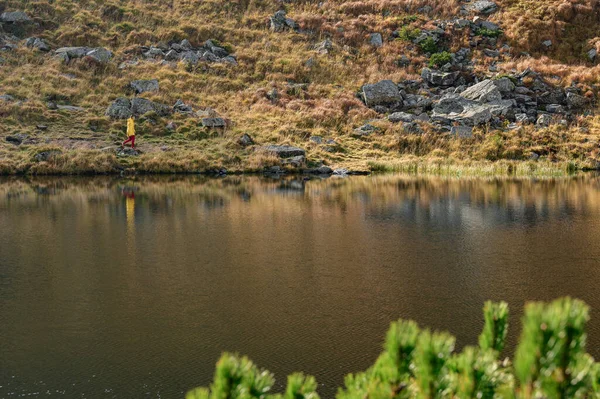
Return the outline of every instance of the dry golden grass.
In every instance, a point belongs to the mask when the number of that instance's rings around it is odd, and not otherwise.
[[[267,18],[282,5],[277,0],[173,0],[156,2],[145,0],[116,1],[110,0],[8,0],[0,3],[0,10],[22,9],[34,17],[39,26],[37,33],[54,47],[75,45],[104,46],[116,52],[113,62],[106,68],[91,67],[83,61],[74,61],[67,65],[23,47],[6,56],[6,64],[0,70],[0,94],[10,94],[25,101],[19,105],[0,101],[0,135],[24,133],[36,142],[18,147],[0,142],[0,173],[16,172],[45,173],[110,172],[124,168],[144,172],[182,172],[224,167],[234,171],[254,171],[277,164],[279,160],[256,149],[261,145],[272,143],[297,145],[307,149],[309,160],[329,165],[366,168],[379,162],[402,162],[415,156],[426,160],[444,158],[456,163],[472,161],[525,160],[535,151],[546,162],[558,164],[571,162],[580,167],[592,167],[598,158],[600,120],[586,118],[568,130],[557,127],[541,130],[526,128],[519,131],[479,131],[472,140],[460,140],[426,130],[425,135],[406,135],[400,126],[380,121],[381,133],[361,140],[350,136],[353,129],[378,116],[354,95],[362,84],[383,79],[416,79],[426,59],[412,43],[389,39],[392,31],[408,24],[415,27],[430,27],[432,18],[445,19],[458,14],[459,0],[414,0],[328,1],[319,6],[319,1],[299,1],[285,5],[289,14],[310,34],[274,33],[267,29]],[[596,0],[497,0],[502,9],[490,18],[502,24],[506,41],[518,51],[530,51],[535,58],[513,58],[500,65],[502,70],[533,68],[543,74],[557,76],[559,85],[579,84],[592,99],[596,94],[600,67],[586,64],[585,51],[599,43]],[[226,132],[219,134],[201,128],[197,119],[176,115],[169,119],[146,118],[138,123],[139,141],[143,155],[135,159],[115,158],[113,148],[123,138],[124,122],[106,119],[104,112],[113,99],[127,95],[125,88],[131,80],[157,78],[162,90],[142,96],[169,105],[180,99],[198,109],[210,107],[232,122]],[[240,65],[201,64],[191,69],[182,64],[166,65],[147,60],[120,70],[117,65],[131,58],[136,47],[186,38],[196,45],[213,37],[234,50]],[[34,162],[28,152],[45,144],[63,148],[63,154],[51,164],[40,165]],[[85,112],[72,114],[47,109],[46,101],[85,107]],[[330,54],[318,54],[311,47],[326,37],[331,37],[335,47]],[[307,140],[314,134],[337,142],[334,152]],[[385,45],[376,51],[366,43],[371,32],[382,32]],[[252,134],[258,146],[244,149],[235,140],[243,133]],[[456,34],[446,45],[455,50],[466,44],[468,36]],[[538,44],[549,38],[556,43],[550,53],[543,53]],[[397,67],[396,60],[405,53],[413,60],[408,68]],[[307,90],[288,90],[288,82],[309,83]],[[281,94],[275,103],[266,94],[274,87]],[[418,9],[426,5],[432,8],[430,15],[416,15]],[[171,119],[178,126],[173,134],[164,128]],[[35,125],[48,125],[47,131],[38,130]],[[315,61],[313,67],[305,64],[311,57]]]

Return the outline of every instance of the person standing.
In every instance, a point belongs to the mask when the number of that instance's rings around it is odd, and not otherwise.
[[[131,143],[131,148],[134,149],[135,147],[135,121],[133,116],[131,116],[127,121],[127,139],[122,143],[122,147],[124,147],[126,143]]]

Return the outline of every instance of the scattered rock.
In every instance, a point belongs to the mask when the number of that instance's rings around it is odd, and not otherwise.
[[[490,14],[495,12],[499,9],[495,2],[487,0],[478,0],[480,1],[475,1],[465,6],[466,11],[475,12],[481,14]]]
[[[226,122],[224,118],[216,117],[214,118],[202,118],[201,122],[202,122],[203,127],[210,128],[225,128],[226,126]]]
[[[21,11],[15,11],[11,12],[5,12],[0,15],[0,22],[8,24],[23,24],[32,22],[32,19],[25,13]]]
[[[20,133],[18,134],[6,136],[5,140],[8,142],[18,146],[18,145],[22,144],[22,142],[28,138],[28,135]]]
[[[288,158],[298,156],[305,156],[306,154],[305,150],[297,147],[285,145],[269,145],[263,148],[265,151],[273,153],[281,158]]]
[[[547,50],[551,48],[553,44],[551,40],[547,40],[542,42],[542,46]]]
[[[592,49],[588,51],[587,54],[588,59],[592,62],[595,62],[597,57],[597,51],[596,49]]]
[[[286,30],[298,30],[298,26],[295,21],[290,18],[287,18],[286,13],[283,9],[275,13],[270,19],[270,29],[275,32],[282,32]]]
[[[565,113],[565,110],[563,106],[559,104],[550,104],[546,106],[546,111],[553,114],[561,114]]]
[[[15,98],[13,96],[6,94],[4,95],[0,95],[0,100],[3,101],[7,102],[11,102],[15,101]]]
[[[95,48],[87,53],[86,56],[87,57],[101,64],[108,64],[113,56],[113,53],[110,51],[104,48]]]
[[[305,165],[306,161],[306,159],[304,155],[296,155],[298,156],[286,157],[282,157],[285,158],[282,162],[282,165],[286,165],[291,166],[295,168],[299,168]]]
[[[379,33],[372,33],[369,38],[369,42],[371,46],[378,48],[382,46],[383,46],[383,42],[382,35]]]
[[[131,108],[131,103],[129,99],[125,98],[117,98],[108,108],[105,114],[111,118],[116,119],[127,119],[133,115]]]
[[[581,108],[585,106],[589,103],[589,101],[586,97],[576,94],[577,93],[568,92],[566,95],[566,102],[569,107],[569,108],[574,109]]]
[[[505,94],[514,92],[516,88],[515,84],[510,79],[506,77],[502,77],[502,78],[495,80],[494,83],[495,85],[502,94]]]
[[[31,37],[26,40],[26,47],[36,49],[43,52],[48,52],[51,50],[49,46],[44,40],[39,38]]]
[[[238,140],[238,144],[239,144],[244,147],[246,147],[254,144],[255,143],[252,137],[248,134],[243,134]]]
[[[403,99],[397,85],[390,80],[384,80],[377,83],[364,85],[362,90],[363,98],[367,106],[386,105],[401,103]]]
[[[435,71],[425,67],[422,71],[421,76],[424,81],[433,86],[448,87],[452,86],[455,82],[459,74],[458,72],[445,72]]]
[[[313,48],[316,51],[320,54],[327,54],[331,52],[334,48],[333,43],[329,38],[326,38],[325,40],[315,45]]]
[[[348,169],[344,168],[340,168],[333,170],[333,175],[342,176],[346,176],[350,173]]]
[[[173,107],[174,111],[180,113],[185,114],[189,114],[193,113],[193,109],[191,106],[187,105],[180,99],[178,99],[174,105]]]
[[[352,136],[359,138],[362,137],[369,136],[370,134],[379,130],[378,128],[370,124],[366,124],[362,126],[353,130]]]
[[[138,80],[130,82],[129,86],[135,93],[140,94],[146,92],[155,92],[159,91],[159,83],[157,79],[153,79],[151,80]]]
[[[130,148],[124,147],[126,148],[118,148],[115,154],[119,157],[133,157],[138,156],[141,154],[138,150]]]
[[[501,100],[502,98],[500,91],[494,82],[494,81],[487,79],[470,87],[461,93],[460,95],[464,98],[474,101],[485,103],[493,101]]]
[[[548,114],[541,114],[538,118],[536,124],[537,126],[542,127],[548,127],[552,122],[552,117]]]
[[[99,63],[104,64],[108,63],[111,59],[113,55],[112,52],[104,48],[73,47],[63,47],[55,50],[55,54],[66,62],[68,62],[73,59],[88,57],[93,60]]]
[[[407,122],[408,123],[412,122],[416,119],[415,115],[403,112],[396,112],[388,116],[388,120],[393,123],[403,122]]]
[[[172,132],[176,131],[177,127],[177,125],[172,121],[170,121],[165,127],[165,128],[168,132]]]
[[[57,156],[61,154],[61,151],[55,150],[48,150],[50,151],[45,151],[38,153],[34,156],[34,160],[37,162],[46,162]]]
[[[323,138],[320,136],[312,136],[308,139],[312,142],[316,144],[322,144],[323,142]]]

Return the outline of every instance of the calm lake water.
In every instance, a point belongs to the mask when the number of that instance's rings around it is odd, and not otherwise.
[[[194,386],[209,384],[220,352],[228,350],[245,354],[275,374],[279,384],[285,384],[286,375],[298,369],[317,376],[322,396],[330,399],[346,373],[366,369],[376,359],[389,321],[408,317],[434,329],[446,329],[457,336],[459,346],[476,343],[482,324],[481,308],[486,299],[507,300],[512,308],[510,346],[514,348],[524,302],[569,295],[581,298],[593,307],[589,330],[589,352],[600,358],[600,178],[592,176],[558,180],[450,179],[397,176],[376,176],[318,180],[229,177],[221,179],[187,178],[0,179],[0,397],[45,396],[100,398],[178,398]]]

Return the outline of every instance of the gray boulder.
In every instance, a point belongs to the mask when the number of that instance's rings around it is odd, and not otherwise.
[[[269,145],[263,148],[265,151],[270,152],[276,155],[281,158],[289,158],[293,157],[300,156],[304,157],[306,155],[306,151],[300,148],[292,146],[284,145]]]
[[[196,52],[192,51],[187,51],[183,53],[182,53],[180,57],[181,60],[190,65],[196,65],[200,61],[200,57],[199,56]]]
[[[104,64],[105,64],[109,63],[113,56],[112,52],[104,48],[96,48],[86,53],[86,57],[88,57],[94,60],[99,63]]]
[[[515,91],[516,87],[514,83],[510,79],[506,77],[502,77],[502,78],[495,80],[494,83],[495,85],[502,94],[505,94],[510,93]]]
[[[379,33],[372,33],[371,35],[370,33],[369,41],[370,45],[377,48],[383,46],[383,42],[382,35]]]
[[[448,72],[434,71],[428,68],[424,68],[421,74],[422,79],[429,84],[433,86],[448,87],[452,86],[455,82],[460,72]]]
[[[403,102],[403,98],[396,84],[390,80],[384,80],[374,84],[367,84],[363,86],[363,97],[366,105],[370,107],[378,105],[391,105]]]
[[[91,50],[87,47],[64,47],[56,50],[54,51],[58,55],[63,55],[67,57],[66,60],[72,59],[85,57],[84,56]]]
[[[215,117],[213,118],[202,118],[201,122],[202,122],[203,127],[212,128],[224,128],[226,127],[226,123],[225,119],[219,117]]]
[[[174,105],[173,107],[174,111],[184,114],[191,114],[193,111],[193,107],[186,104],[180,99],[178,99]]]
[[[483,103],[494,101],[501,100],[502,98],[500,91],[493,81],[488,79],[471,86],[461,93],[461,96],[466,99]]]
[[[12,12],[5,12],[0,15],[0,22],[10,24],[20,24],[29,23],[33,20],[25,13],[21,11],[14,11]]]
[[[138,80],[130,82],[129,86],[138,94],[146,92],[155,92],[159,91],[159,83],[157,79],[150,80]]]
[[[155,111],[154,103],[148,99],[142,98],[136,98],[131,99],[131,112],[135,115],[143,115]]]
[[[252,138],[249,134],[243,134],[238,140],[238,144],[239,144],[244,147],[246,147],[254,144],[254,140]]]
[[[290,18],[287,18],[285,11],[281,10],[275,13],[270,19],[270,29],[275,32],[282,32],[289,29],[293,30],[297,30],[298,26],[295,21]]]
[[[31,37],[26,40],[26,47],[36,49],[40,51],[46,52],[50,51],[50,47],[48,45],[44,40],[39,38]]]
[[[393,123],[404,122],[412,122],[416,119],[415,115],[403,112],[398,112],[391,114],[388,116],[388,120]]]
[[[495,2],[488,0],[479,0],[466,5],[465,8],[468,12],[469,11],[481,14],[490,14],[495,12],[499,9]]]
[[[108,108],[105,114],[109,117],[115,119],[127,119],[132,116],[131,103],[129,99],[125,98],[117,98]]]

